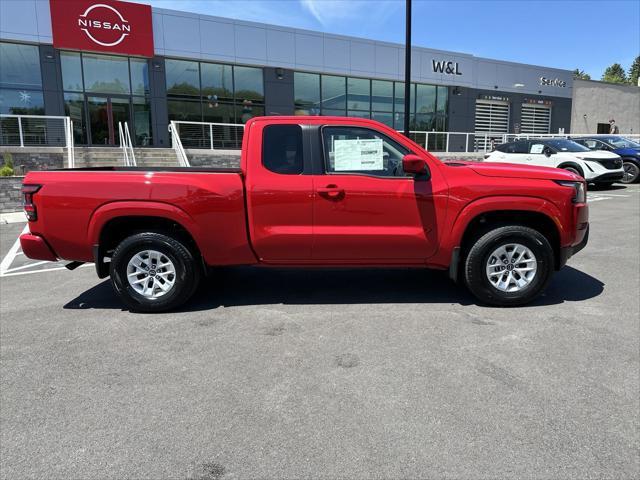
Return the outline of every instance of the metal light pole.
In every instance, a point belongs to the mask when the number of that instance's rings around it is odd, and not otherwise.
[[[410,109],[410,97],[411,75],[411,12],[412,0],[406,0],[406,23],[405,27],[406,31],[405,52],[405,80],[404,103],[404,135],[409,137]]]

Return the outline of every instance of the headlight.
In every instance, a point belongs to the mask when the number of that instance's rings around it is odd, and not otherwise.
[[[575,194],[573,200],[574,203],[586,203],[586,183],[582,182],[562,181],[555,181],[560,185],[568,187],[574,188]]]

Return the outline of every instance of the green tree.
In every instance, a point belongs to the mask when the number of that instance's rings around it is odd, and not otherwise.
[[[629,83],[633,85],[638,85],[638,80],[640,76],[640,56],[637,56],[629,69],[628,75]]]
[[[573,72],[573,77],[579,79],[587,80],[591,80],[591,78],[589,74],[584,71],[580,69],[575,69]]]
[[[602,77],[602,81],[613,83],[627,83],[627,79],[626,74],[622,66],[618,63],[614,63],[606,69]]]

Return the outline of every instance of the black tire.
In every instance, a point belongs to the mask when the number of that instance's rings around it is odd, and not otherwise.
[[[582,171],[578,167],[570,166],[566,166],[562,168],[570,172],[580,176],[580,177],[584,178],[584,175]]]
[[[621,183],[626,184],[632,184],[640,182],[640,164],[635,162],[624,159],[623,162],[623,167],[625,171],[625,175],[621,181]]]
[[[514,225],[496,228],[478,238],[472,246],[466,256],[464,264],[465,283],[473,295],[484,304],[502,307],[519,306],[530,302],[542,293],[547,286],[554,270],[554,255],[552,247],[546,237],[536,230],[524,226]],[[502,245],[516,243],[525,246],[535,255],[537,270],[530,284],[516,292],[504,292],[495,287],[490,281],[486,273],[487,264],[492,253]]]
[[[123,302],[131,311],[144,312],[161,312],[174,309],[185,303],[197,289],[201,276],[200,268],[193,253],[181,242],[171,237],[158,233],[149,232],[136,234],[128,237],[120,243],[114,252],[110,266],[110,273],[112,285]],[[132,287],[127,279],[127,270],[129,262],[135,255],[146,250],[152,250],[158,252],[171,261],[175,270],[175,275],[171,278],[174,282],[172,287],[167,292],[156,298],[150,298],[139,293]]]

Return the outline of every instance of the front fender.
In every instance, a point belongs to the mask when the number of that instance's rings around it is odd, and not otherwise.
[[[519,196],[497,196],[482,198],[474,201],[465,206],[460,212],[454,222],[450,233],[451,245],[455,246],[459,246],[465,231],[471,222],[480,215],[487,213],[499,211],[526,211],[544,214],[552,220],[559,232],[561,239],[565,228],[561,220],[561,212],[555,204],[545,199],[537,197]]]

